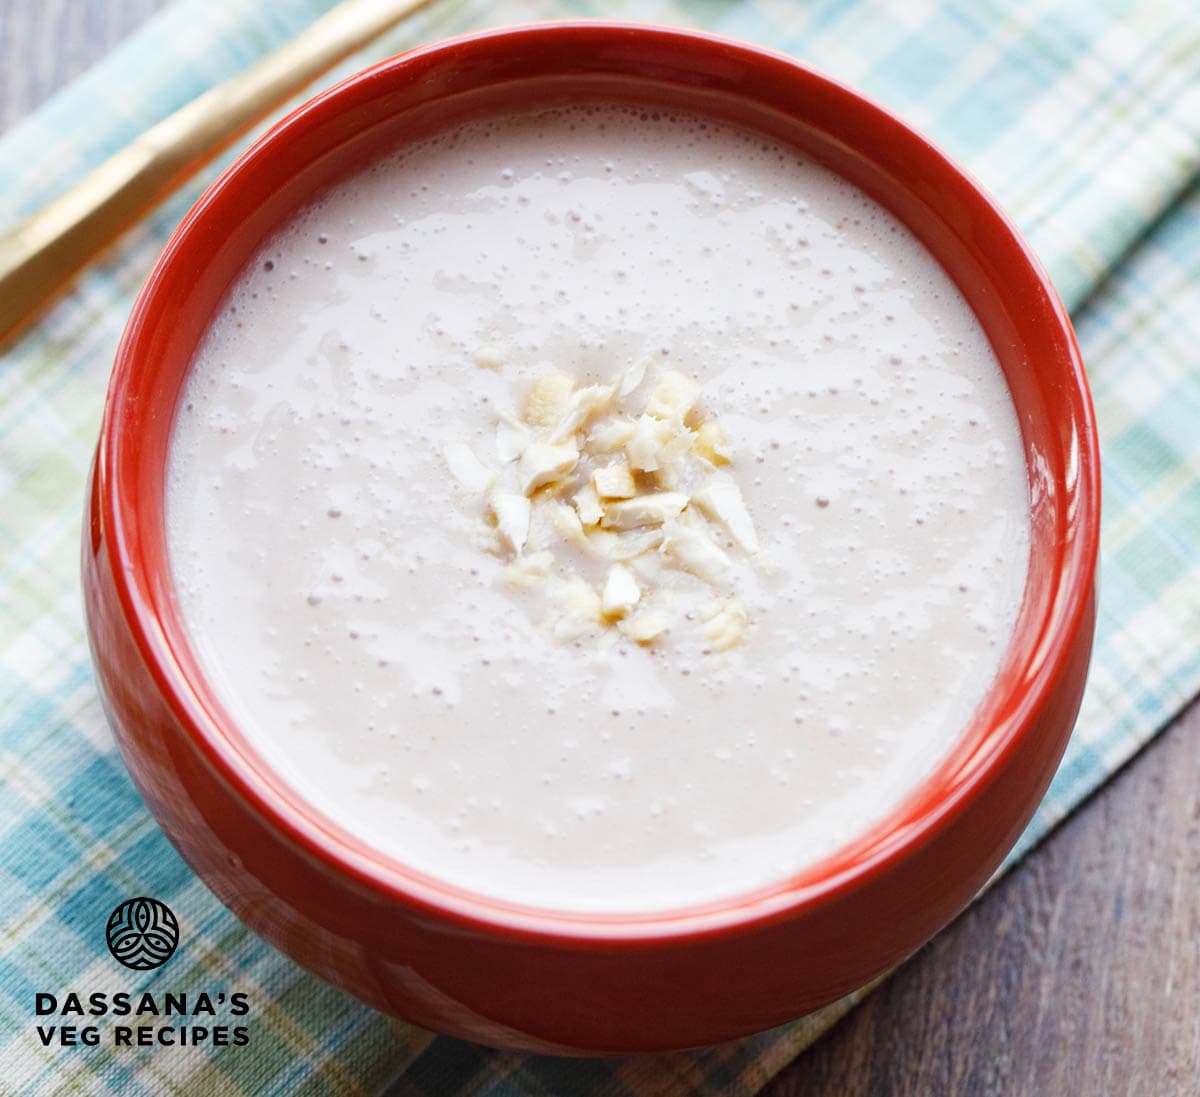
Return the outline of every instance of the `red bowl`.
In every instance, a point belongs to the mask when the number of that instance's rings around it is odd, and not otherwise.
[[[780,54],[687,30],[593,23],[514,27],[442,42],[378,64],[301,106],[256,143],[206,191],[171,239],[138,298],[117,354],[90,490],[83,568],[89,634],[103,699],[132,776],[169,838],[209,887],[250,927],[305,967],[374,1006],[439,1031],[491,1044],[560,1052],[633,1052],[694,1046],[766,1029],[821,1006],[879,974],[914,950],[962,909],[1011,847],[1037,805],[1059,761],[1077,713],[1092,642],[1099,505],[1097,437],[1084,372],[1069,320],[1045,274],[1010,222],[973,180],[904,122],[842,85]],[[217,702],[190,652],[172,587],[163,529],[164,471],[173,414],[190,358],[228,287],[267,236],[330,181],[396,145],[483,113],[586,98],[682,108],[739,123],[791,143],[857,184],[909,226],[963,290],[1001,360],[1017,408],[1030,472],[1033,555],[1023,605],[1003,667],[956,750],[896,813],[848,849],[780,884],[706,907],[643,916],[563,914],[500,903],[420,875],[319,818],[255,754]]]

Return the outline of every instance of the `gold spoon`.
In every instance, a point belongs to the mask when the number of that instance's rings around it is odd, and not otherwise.
[[[59,197],[0,236],[0,345],[6,342],[43,308],[68,279],[169,193],[274,108],[346,56],[358,50],[431,0],[343,0],[294,39],[230,79],[217,85],[146,131]]]

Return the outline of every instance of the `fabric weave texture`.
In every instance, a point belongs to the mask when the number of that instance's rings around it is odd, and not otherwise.
[[[97,432],[108,370],[133,297],[172,228],[221,164],[207,170],[123,239],[0,362],[0,926],[0,1092],[13,1095],[274,1094],[511,1097],[542,1095],[649,1097],[753,1094],[855,1003],[866,990],[794,1024],[733,1044],[686,1053],[622,1060],[563,1060],[487,1050],[387,1020],[309,975],[253,936],[208,893],[161,834],[127,778],[99,705],[83,633],[78,566],[83,487]],[[1102,435],[1104,492],[1099,628],[1088,693],[1068,754],[1040,809],[1005,865],[1014,863],[1159,729],[1200,689],[1200,48],[1200,11],[1192,0],[738,0],[441,0],[340,69],[335,77],[413,45],[482,26],[562,17],[599,16],[693,25],[778,48],[854,84],[912,121],[982,180],[1025,231],[1073,313],[1093,388]],[[113,54],[0,139],[0,226],[36,208],[159,118],[296,34],[333,0],[178,0]],[[185,989],[245,992],[249,1047],[42,1047],[34,1014],[35,993]],[[116,965],[105,944],[105,920],[120,901],[143,894],[166,901],[178,918],[181,944],[167,967],[138,973]]]

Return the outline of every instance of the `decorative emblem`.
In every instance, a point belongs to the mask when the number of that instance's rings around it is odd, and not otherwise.
[[[106,929],[107,945],[113,957],[127,968],[142,971],[154,969],[166,963],[172,956],[178,944],[179,928],[174,914],[166,904],[156,899],[144,896],[126,900],[117,906],[109,917]]]

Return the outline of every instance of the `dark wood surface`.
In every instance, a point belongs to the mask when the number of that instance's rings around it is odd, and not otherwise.
[[[767,1087],[764,1097],[1002,1097],[1200,1097],[1200,704],[1193,707],[991,892]],[[0,131],[9,127],[66,81],[83,71],[167,0],[0,0]]]
[[[957,1094],[984,1097],[1193,1097],[1200,1093],[1200,703],[1193,706],[975,906],[937,938],[778,1078],[767,1097],[896,1097]]]

